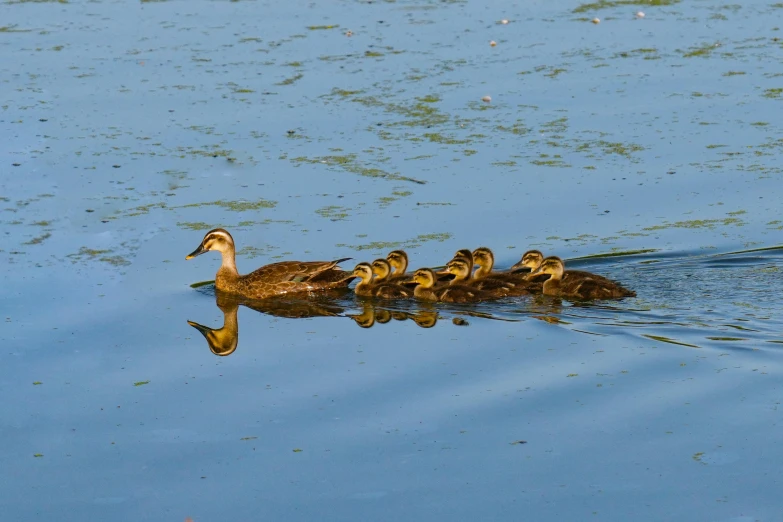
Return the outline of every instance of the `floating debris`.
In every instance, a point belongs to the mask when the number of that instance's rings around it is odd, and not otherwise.
[[[349,30],[344,33],[344,34],[346,37],[350,37],[353,36],[354,33],[350,30]]]
[[[462,318],[455,317],[451,320],[453,324],[459,326],[467,326],[470,324],[466,320]]]
[[[498,44],[493,40],[491,41],[490,42],[490,46],[494,47]]]
[[[640,11],[635,14],[636,18],[641,19],[645,17],[645,13],[641,11]]]
[[[596,17],[597,18],[594,18],[590,21],[594,24],[598,24],[600,23],[600,19]]]
[[[489,95],[482,97],[482,99],[481,100],[486,103],[490,103],[492,100],[492,99]]]
[[[505,19],[501,19],[499,23],[503,25],[507,25],[509,22],[509,20]]]

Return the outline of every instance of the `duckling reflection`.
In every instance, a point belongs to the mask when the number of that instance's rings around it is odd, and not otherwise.
[[[227,356],[233,354],[238,345],[238,307],[241,305],[261,313],[288,318],[300,318],[336,316],[343,315],[344,309],[331,302],[302,299],[287,299],[283,298],[263,300],[245,300],[218,291],[215,296],[217,305],[224,315],[223,326],[216,329],[188,320],[188,324],[198,330],[206,339],[211,352],[219,356]],[[343,294],[346,292],[337,292]]]
[[[422,309],[411,312],[396,310],[393,311],[380,306],[375,302],[366,300],[362,302],[362,311],[358,314],[345,314],[350,318],[361,328],[370,328],[378,324],[384,324],[389,322],[393,319],[399,321],[410,319],[420,327],[425,328],[431,328],[437,323],[438,317],[437,311],[431,307],[427,307]]]

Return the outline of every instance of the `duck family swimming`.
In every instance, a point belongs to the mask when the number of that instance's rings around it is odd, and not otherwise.
[[[248,274],[240,275],[236,266],[236,250],[233,238],[227,230],[218,228],[207,232],[198,248],[185,258],[190,259],[212,250],[221,252],[222,263],[216,274],[215,284],[217,291],[251,299],[263,299],[284,294],[314,292],[347,287],[355,279],[359,279],[353,291],[360,296],[387,299],[405,299],[414,298],[427,301],[458,303],[478,302],[506,297],[539,294],[578,299],[611,299],[636,296],[634,292],[605,277],[583,271],[566,270],[564,260],[555,256],[545,258],[539,250],[526,251],[519,262],[506,271],[494,271],[494,255],[488,247],[481,247],[473,251],[465,249],[458,250],[443,270],[435,271],[429,268],[420,268],[411,275],[407,273],[409,262],[407,254],[401,250],[393,250],[387,257],[357,264],[351,272],[340,269],[338,264],[351,258],[338,259],[333,261],[284,261],[263,266]]]

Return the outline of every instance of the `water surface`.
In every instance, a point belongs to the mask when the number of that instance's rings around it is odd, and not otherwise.
[[[781,314],[780,125],[780,5],[757,0],[738,5],[691,1],[648,4],[556,2],[229,2],[6,2],[0,6],[0,130],[0,198],[3,341],[0,388],[5,404],[0,429],[4,449],[1,511],[12,520],[314,520],[684,520],[723,521],[780,520],[779,436]],[[490,245],[505,268],[530,247],[568,259],[569,266],[609,275],[637,291],[638,297],[615,302],[584,303],[538,297],[462,306],[368,302],[348,295],[289,303],[285,313],[226,305],[188,285],[213,277],[217,255],[183,261],[208,229],[221,226],[233,231],[243,272],[280,259],[374,259],[394,248],[407,248],[414,267],[443,264],[456,249]],[[236,342],[218,357],[188,320],[213,329],[230,324],[236,313]],[[329,313],[292,318],[313,307]]]

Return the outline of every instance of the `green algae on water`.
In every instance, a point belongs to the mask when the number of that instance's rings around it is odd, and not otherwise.
[[[300,73],[298,73],[293,76],[285,79],[280,82],[276,83],[276,85],[284,86],[291,85],[295,83],[299,80],[304,77],[304,74]]]
[[[23,243],[21,244],[28,245],[36,245],[42,243],[52,235],[52,234],[47,232],[41,235]]]
[[[709,55],[713,50],[717,48],[721,44],[715,43],[710,44],[705,44],[698,47],[692,48],[688,51],[683,53],[683,57],[687,58],[698,57],[704,57]]]
[[[596,10],[616,7],[621,6],[666,6],[678,4],[681,0],[606,0],[599,0],[597,2],[582,4],[572,11],[574,13],[583,13]]]
[[[315,213],[322,217],[330,219],[332,221],[336,221],[345,220],[348,216],[348,208],[344,207],[336,206],[327,206],[316,210]]]
[[[274,208],[278,202],[260,199],[256,201],[227,201],[221,200],[210,202],[187,204],[175,208],[197,208],[209,206],[217,206],[235,212],[241,212],[253,210],[268,209]]]

